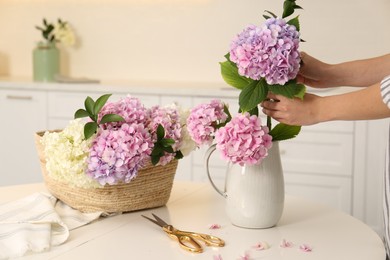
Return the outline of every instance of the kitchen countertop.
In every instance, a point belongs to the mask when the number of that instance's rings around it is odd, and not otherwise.
[[[173,96],[187,95],[200,96],[231,97],[238,98],[239,92],[238,90],[224,82],[203,82],[155,81],[143,81],[121,80],[102,81],[99,83],[70,83],[48,82],[34,82],[31,78],[23,77],[0,77],[0,88],[20,90],[41,90],[60,91],[83,92],[87,92],[91,91],[96,92],[103,92],[118,93],[148,94],[150,95],[161,94]],[[307,87],[307,92],[314,93],[323,96],[323,95],[340,94],[352,91],[359,88],[342,87],[329,89],[316,89]]]
[[[175,182],[169,202],[166,206],[154,209],[138,211],[101,219],[96,222],[74,230],[70,232],[70,239],[60,246],[54,247],[50,251],[27,256],[22,259],[163,259],[207,259],[211,260],[218,256],[225,260],[238,259],[246,253],[253,259],[260,259],[277,260],[281,259],[296,260],[304,259],[325,260],[344,260],[348,259],[361,260],[385,260],[385,252],[383,243],[376,233],[362,222],[350,216],[335,209],[296,197],[287,196],[283,215],[276,227],[267,229],[247,229],[236,227],[229,222],[224,209],[224,199],[212,189],[211,185],[207,183]],[[181,249],[177,243],[169,238],[159,227],[144,219],[141,215],[151,215],[152,212],[156,214],[179,229],[211,234],[226,240],[226,246],[222,248],[206,247],[204,252],[200,254],[191,253]],[[35,184],[0,187],[0,203],[11,201],[31,194],[38,191],[46,191],[45,187],[42,183]],[[269,250],[257,251],[253,246],[259,242],[267,242],[270,246]],[[279,246],[283,238],[295,244],[292,248],[283,248]],[[309,244],[312,248],[312,252],[304,252],[299,249],[300,244]],[[221,229],[208,229],[213,224],[221,224]]]

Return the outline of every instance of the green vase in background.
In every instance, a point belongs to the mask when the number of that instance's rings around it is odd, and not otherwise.
[[[59,56],[59,49],[56,47],[55,42],[40,42],[37,46],[33,51],[33,77],[34,81],[39,81],[48,82],[55,81],[55,75],[59,74],[60,61]]]

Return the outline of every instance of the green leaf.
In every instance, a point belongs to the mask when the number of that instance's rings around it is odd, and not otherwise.
[[[96,122],[89,122],[85,124],[84,129],[84,136],[86,140],[90,138],[94,133],[96,133],[98,125]]]
[[[270,11],[267,10],[263,11],[269,14],[274,18],[277,18],[277,15]]]
[[[225,121],[223,122],[221,122],[215,126],[215,129],[218,129],[225,126],[227,123],[231,121],[232,117],[227,105],[225,103],[224,105],[224,111],[227,115],[227,117]]]
[[[173,145],[174,143],[175,145],[175,140],[171,138],[163,138],[160,142],[160,144],[164,147],[169,147]]]
[[[228,107],[225,103],[224,105],[224,111],[227,115],[228,116],[226,120],[226,123],[230,121],[232,117]]]
[[[268,93],[268,89],[267,84],[264,79],[262,79],[258,81],[254,81],[242,90],[239,96],[239,103],[241,111],[244,112],[249,111],[255,108],[261,102],[266,98]]]
[[[160,156],[151,156],[151,161],[153,165],[157,165],[160,159]]]
[[[294,10],[297,9],[301,9],[303,8],[298,5],[296,5],[295,0],[285,0],[284,2],[283,9],[283,13],[282,18],[284,18],[289,16],[294,13]]]
[[[95,114],[94,113],[94,105],[95,103],[92,98],[88,96],[85,100],[84,105],[86,110],[91,116],[92,118]]]
[[[292,25],[296,27],[297,31],[300,31],[300,29],[299,16],[296,17],[288,21],[287,24],[288,24]]]
[[[294,7],[295,3],[292,1],[286,0],[284,3],[283,7],[283,11],[282,18],[288,17],[290,15],[294,12]]]
[[[249,113],[250,115],[254,115],[258,116],[259,114],[259,110],[257,105],[256,107],[250,110]]]
[[[105,104],[109,98],[112,94],[107,94],[103,95],[97,99],[94,105],[93,110],[94,114],[97,115]]]
[[[160,124],[159,124],[157,128],[157,140],[161,140],[163,139],[165,135],[165,131],[163,126]]]
[[[277,84],[268,86],[269,90],[275,94],[283,95],[284,96],[290,98],[297,97],[303,99],[304,93],[305,95],[306,87],[302,84],[297,84],[295,80],[291,80],[284,85],[279,85]]]
[[[151,155],[154,156],[160,156],[164,155],[163,147],[157,143],[156,143],[153,148]]]
[[[172,147],[170,146],[166,146],[168,147],[163,147],[163,150],[168,153],[174,153],[174,151]]]
[[[102,124],[104,124],[110,122],[117,122],[124,121],[124,118],[122,116],[115,114],[107,114],[103,116],[99,123]]]
[[[242,89],[252,82],[253,82],[253,80],[249,78],[239,75],[237,67],[235,64],[228,60],[224,62],[220,62],[221,69],[221,73],[222,77],[226,83],[236,88],[241,89]]]
[[[272,141],[280,141],[290,139],[296,137],[299,133],[301,129],[301,126],[294,126],[288,125],[281,123],[277,124],[269,133],[272,137]]]
[[[182,159],[184,157],[181,151],[176,151],[175,156],[174,158],[177,159]]]
[[[299,98],[300,98],[302,101],[306,92],[306,86],[302,84],[297,84],[297,86],[298,90],[297,90],[295,95],[293,96]]]
[[[75,113],[74,115],[74,119],[86,117],[89,117],[90,116],[88,112],[86,110],[82,109],[78,109]]]

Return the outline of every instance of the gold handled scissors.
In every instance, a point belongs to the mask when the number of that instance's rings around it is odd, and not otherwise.
[[[221,239],[211,235],[192,232],[182,231],[175,228],[171,225],[167,223],[156,215],[152,213],[155,219],[152,219],[143,215],[143,217],[160,226],[171,238],[177,240],[181,247],[188,251],[196,253],[202,253],[203,249],[197,240],[203,241],[206,246],[212,246],[223,247],[226,243]]]

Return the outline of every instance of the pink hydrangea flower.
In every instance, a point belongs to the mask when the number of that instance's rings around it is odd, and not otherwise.
[[[243,114],[239,113],[229,122],[223,127],[217,130],[215,137],[217,149],[221,152],[222,158],[241,165],[247,164],[251,165],[260,163],[268,154],[268,149],[270,149],[272,145],[272,136],[268,134],[269,131],[267,126],[262,126],[260,118],[254,115],[251,116],[248,112]]]
[[[169,138],[174,140],[176,142],[172,146],[174,153],[178,150],[181,145],[182,139],[182,125],[181,127],[179,112],[177,108],[173,106],[162,107],[158,106],[153,106],[149,111],[149,117],[151,121],[148,126],[152,134],[152,139],[154,143],[157,139],[157,135],[156,132],[159,124],[163,125],[165,132],[165,138]],[[165,155],[160,158],[159,165],[165,165],[170,162],[174,158],[175,154],[171,153],[165,153]]]
[[[86,174],[97,181],[102,185],[108,184],[112,185],[121,182],[127,183],[137,176],[138,170],[144,166],[146,160],[149,158],[153,144],[150,134],[143,124],[131,124],[131,125],[124,123],[117,129],[100,129],[96,137],[93,142],[87,161],[88,167],[87,165]]]
[[[250,78],[256,80],[264,77],[269,85],[277,84],[283,85],[288,81],[296,77],[300,66],[300,56],[298,51],[300,39],[299,33],[294,26],[287,24],[285,20],[278,18],[268,18],[264,24],[259,27],[254,25],[249,25],[239,34],[233,40],[230,47],[230,60],[237,65],[239,74]]]
[[[199,145],[203,145],[205,144],[209,145],[212,143],[215,133],[217,124],[223,123],[227,120],[228,116],[224,111],[224,103],[218,100],[213,100],[209,103],[201,104],[191,109],[190,114],[187,120],[187,127],[189,134],[194,141]]]
[[[107,114],[117,114],[123,117],[125,121],[116,122],[112,122],[101,125],[102,128],[107,129],[118,127],[125,123],[130,124],[136,123],[137,124],[145,124],[149,121],[148,117],[147,110],[142,104],[138,98],[128,96],[123,98],[116,102],[110,102],[106,103],[99,113],[98,117],[99,122],[103,116]]]

